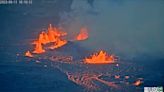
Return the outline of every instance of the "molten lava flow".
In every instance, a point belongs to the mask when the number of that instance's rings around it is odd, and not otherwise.
[[[33,56],[30,51],[26,51],[28,52],[25,52],[25,56],[28,57],[33,57]]]
[[[33,53],[36,53],[37,54],[45,52],[45,51],[42,46],[41,42],[37,41],[36,40],[35,47]]]
[[[104,84],[110,87],[117,88],[119,88],[119,86],[113,82],[107,81],[103,79],[99,78],[101,77],[101,74],[87,73],[82,74],[78,73],[76,74],[66,73],[69,80],[70,80],[77,84],[85,87],[89,89],[99,90],[100,85],[99,85],[95,83],[97,82],[101,83],[101,85]]]
[[[81,28],[80,33],[77,35],[76,40],[84,40],[88,38],[88,33],[87,28]]]
[[[101,52],[95,54],[88,58],[86,58],[83,60],[87,63],[92,64],[100,64],[113,63],[115,62],[115,59],[113,55],[107,55],[107,53],[103,51],[99,51]]]
[[[63,46],[68,42],[65,40],[57,39],[57,40],[54,44],[54,45],[49,48],[51,49],[55,49]]]

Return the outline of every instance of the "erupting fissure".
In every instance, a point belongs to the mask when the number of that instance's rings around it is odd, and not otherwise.
[[[84,59],[84,62],[90,64],[101,64],[114,63],[115,61],[114,55],[108,55],[105,51],[101,51],[97,53],[92,55],[92,56]]]
[[[33,43],[35,47],[34,46],[34,51],[32,53],[38,54],[43,53],[45,52],[44,45],[46,44],[53,43],[53,46],[50,46],[50,49],[55,49],[61,47],[67,43],[67,41],[62,39],[61,37],[64,36],[68,35],[67,34],[67,33],[62,31],[58,28],[56,27],[52,27],[52,25],[50,24],[47,30],[48,31],[43,31],[39,34],[38,39],[36,39]],[[26,55],[25,56],[33,57],[31,56],[33,55],[29,52],[24,54]],[[30,54],[32,55],[27,55]]]
[[[48,49],[54,49],[59,48],[67,44],[68,41],[64,39],[63,40],[63,36],[66,36],[67,34],[67,33],[60,30],[59,28],[55,27],[54,27],[50,24],[47,30],[48,31],[42,31],[39,35],[37,39],[33,42],[34,46],[35,46],[33,51],[32,52],[32,53],[39,54],[43,53],[47,50],[43,48],[48,48],[44,46],[49,46]],[[102,64],[113,63],[115,62],[115,58],[114,55],[108,55],[105,51],[101,51],[95,54],[90,57],[84,59],[85,64],[86,63],[93,64]],[[84,27],[80,29],[80,33],[76,36],[76,40],[84,40],[88,39],[88,29],[85,27]],[[28,51],[25,54],[25,56],[32,57],[34,56]],[[47,45],[45,44],[49,44],[49,45]],[[52,43],[50,44],[48,43]]]

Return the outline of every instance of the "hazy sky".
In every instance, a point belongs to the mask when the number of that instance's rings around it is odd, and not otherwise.
[[[86,1],[88,0],[74,0],[71,7],[72,11],[63,15],[62,17],[61,24],[63,24],[67,30],[74,32],[74,31],[78,32],[80,27],[84,26],[88,27],[90,35],[90,38],[83,44],[86,46],[90,48],[100,49],[104,49],[116,53],[127,54],[132,57],[138,55],[143,54],[147,54],[155,56],[163,57],[164,53],[164,4],[164,0],[94,0],[93,5],[92,7],[90,4]]]
[[[2,39],[3,43],[16,42],[16,38],[18,40],[25,41],[22,39],[31,39],[35,37],[43,28],[47,28],[48,24],[50,23],[61,26],[72,35],[78,34],[80,27],[87,27],[89,30],[89,39],[81,43],[87,48],[92,48],[96,50],[106,50],[110,52],[118,54],[120,53],[127,56],[136,56],[144,54],[155,56],[164,57],[164,16],[164,0],[73,0],[73,2],[70,0],[56,0],[49,2],[42,0],[42,2],[35,2],[31,5],[24,6],[20,5],[12,5],[0,6],[0,17],[1,21],[0,26],[1,30],[0,39]],[[22,35],[18,36],[18,33]],[[90,1],[90,3],[87,2]]]

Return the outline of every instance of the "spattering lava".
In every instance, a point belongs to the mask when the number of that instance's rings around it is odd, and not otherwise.
[[[92,56],[84,59],[84,62],[90,64],[103,64],[114,63],[115,61],[114,55],[108,55],[105,51],[101,51],[97,53],[92,55]]]
[[[43,48],[42,43],[40,41],[36,41],[35,46],[33,53],[40,54],[40,53],[44,53],[45,51]]]
[[[85,28],[81,28],[80,33],[77,35],[76,40],[84,40],[88,39],[88,32],[87,28],[83,27]]]
[[[51,43],[52,43],[52,46],[49,47],[49,49],[54,49],[64,46],[66,43],[67,45],[67,40],[62,39],[62,36],[66,36],[67,34],[66,32],[62,31],[58,28],[56,27],[52,27],[52,25],[50,24],[47,30],[48,31],[42,31],[39,35],[37,39],[33,42],[34,46],[35,46],[33,51],[32,52],[32,53],[39,54],[43,53],[47,50],[44,49],[44,45]],[[30,54],[32,55],[31,52]],[[31,57],[33,56],[28,56]],[[27,54],[29,54],[28,52]],[[25,56],[27,56],[26,54]]]
[[[41,55],[42,56],[39,55],[35,58],[37,63],[41,61],[40,60],[44,60],[46,59],[50,61],[52,61],[50,66],[46,61],[45,63],[47,63],[48,64],[43,67],[47,67],[51,66],[54,67],[64,73],[68,78],[70,80],[78,85],[85,87],[86,89],[93,90],[93,92],[106,92],[106,89],[109,90],[109,87],[111,92],[117,92],[112,90],[121,90],[121,92],[128,92],[124,90],[126,90],[131,87],[131,85],[135,86],[139,86],[142,84],[142,80],[138,80],[131,84],[131,80],[137,79],[134,76],[127,76],[127,74],[132,73],[132,75],[134,75],[133,73],[136,73],[136,70],[133,65],[127,65],[129,64],[123,65],[122,63],[116,64],[115,62],[116,60],[115,56],[107,54],[108,53],[102,50],[82,60],[80,58],[79,61],[83,61],[84,62],[79,62],[73,59],[74,58],[71,54],[71,56],[67,56],[55,54],[53,52],[53,55],[49,54],[46,53],[47,56]],[[33,51],[28,50],[25,54],[26,57],[34,57],[32,53],[38,54],[43,53],[48,49],[55,49],[63,46],[69,42],[62,37],[67,35],[67,33],[62,31],[58,28],[54,27],[50,24],[47,30],[48,31],[42,31],[39,35],[37,39],[33,42],[34,46],[35,46]],[[86,28],[81,28],[80,32],[76,38],[76,40],[86,40],[88,37],[88,33]],[[111,64],[111,63],[115,63],[115,64]],[[94,65],[97,64],[99,65]],[[122,87],[121,89],[119,88]]]
[[[28,52],[25,52],[25,56],[28,57],[33,57],[33,56],[30,51],[26,51]]]

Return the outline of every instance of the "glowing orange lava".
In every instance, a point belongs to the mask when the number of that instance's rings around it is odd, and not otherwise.
[[[50,25],[48,29],[48,34],[47,32],[49,39],[50,42],[54,42],[54,45],[49,48],[51,49],[55,49],[61,47],[67,43],[67,41],[66,40],[62,40],[61,37],[67,35],[67,33],[62,31],[57,28],[54,27],[54,29],[50,23]]]
[[[68,43],[67,42],[66,40],[65,40],[57,39],[54,44],[54,45],[49,48],[51,49],[55,49],[63,46]]]
[[[42,46],[41,42],[37,41],[35,43],[35,47],[33,53],[39,54],[45,52],[45,51]]]
[[[77,35],[76,40],[86,40],[88,37],[88,33],[87,28],[81,28],[80,33]]]
[[[50,48],[48,49],[54,49],[64,46],[66,44],[67,44],[68,41],[62,38],[64,37],[62,36],[66,36],[67,34],[66,32],[62,31],[63,30],[57,27],[54,27],[50,24],[48,28],[47,27],[47,31],[42,31],[38,36],[38,38],[31,44],[34,44],[35,47],[33,52],[31,52],[37,54],[44,53],[45,51],[43,48],[45,47],[46,49],[47,47],[45,46],[53,45],[47,48]],[[88,38],[88,35],[87,28],[81,28],[79,35],[75,38],[78,40],[84,40]]]
[[[62,40],[61,37],[67,35],[67,33],[62,31],[58,28],[54,27],[53,28],[51,24],[50,24],[47,30],[47,32],[43,31],[39,34],[39,38],[32,43],[36,45],[35,46],[33,53],[39,54],[45,52],[44,48],[43,50],[43,45],[50,43],[54,43],[54,45],[49,48],[52,49],[58,48],[66,44],[68,42],[66,40]]]
[[[138,80],[134,82],[133,85],[138,86],[142,84],[142,81],[140,80]]]
[[[100,51],[100,52],[95,54],[88,58],[85,58],[84,61],[85,63],[94,64],[101,64],[114,63],[115,61],[115,59],[113,55],[106,55],[108,54],[104,51]]]
[[[59,37],[67,35],[67,33],[62,31],[55,27],[52,27],[52,25],[50,23],[47,34],[49,39],[49,42],[55,42]]]
[[[43,31],[43,33],[42,31],[39,35],[39,42],[43,43],[41,44],[46,44],[50,42],[48,37],[47,33]]]
[[[25,52],[25,56],[28,57],[33,57],[33,56],[30,51],[26,51],[28,52]]]

